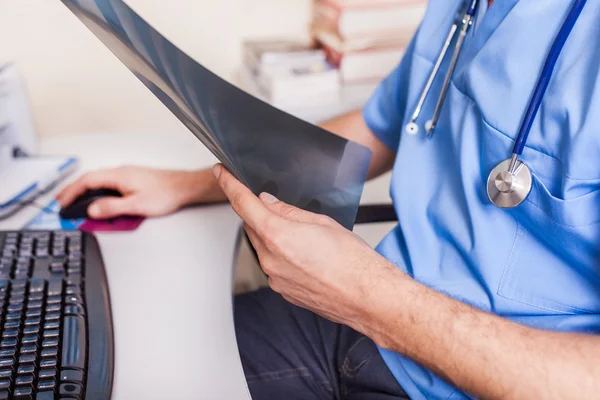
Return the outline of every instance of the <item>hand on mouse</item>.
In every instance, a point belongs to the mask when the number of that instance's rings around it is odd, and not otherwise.
[[[192,171],[185,171],[163,170],[140,167],[127,166],[91,172],[85,174],[63,189],[56,198],[62,207],[68,206],[79,196],[89,189],[107,188],[116,190],[123,194],[122,198],[111,197],[98,200],[91,204],[87,211],[93,219],[105,219],[112,218],[122,215],[130,215],[152,217],[166,215],[176,211],[184,206],[196,203],[213,203],[227,200],[218,186],[210,170]]]

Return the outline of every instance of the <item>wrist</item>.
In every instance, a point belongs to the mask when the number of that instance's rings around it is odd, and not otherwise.
[[[180,174],[177,180],[178,191],[180,192],[180,207],[183,207],[194,204],[203,204],[221,202],[225,201],[225,197],[218,185],[210,169],[178,172]]]
[[[402,303],[407,298],[403,293],[410,293],[410,287],[416,283],[413,279],[389,261],[383,260],[382,265],[378,270],[377,275],[370,282],[370,288],[364,288],[366,294],[360,304],[361,310],[359,314],[361,316],[359,324],[354,328],[364,334],[376,343],[381,348],[389,348],[394,347],[394,342],[398,336],[399,323],[402,319],[401,310],[407,305]]]

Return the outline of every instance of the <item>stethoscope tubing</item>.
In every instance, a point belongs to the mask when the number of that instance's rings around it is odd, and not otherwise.
[[[546,59],[543,69],[525,114],[514,145],[513,154],[518,155],[522,154],[534,121],[541,105],[555,68],[557,62],[566,42],[578,19],[587,1],[588,0],[576,0],[571,9]]]

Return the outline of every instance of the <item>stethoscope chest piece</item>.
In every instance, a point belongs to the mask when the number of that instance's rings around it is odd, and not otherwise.
[[[492,203],[501,208],[513,208],[518,206],[526,199],[530,192],[532,187],[532,178],[531,171],[524,162],[517,161],[511,173],[511,158],[496,165],[489,175],[487,185],[487,194]]]

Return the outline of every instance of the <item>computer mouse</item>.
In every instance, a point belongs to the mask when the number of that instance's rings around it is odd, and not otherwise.
[[[61,209],[59,216],[64,219],[73,219],[88,218],[87,210],[90,204],[97,200],[107,197],[122,197],[122,194],[118,191],[111,189],[106,189],[102,188],[100,189],[94,189],[88,190],[78,197],[68,206]]]

